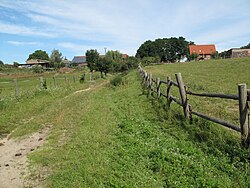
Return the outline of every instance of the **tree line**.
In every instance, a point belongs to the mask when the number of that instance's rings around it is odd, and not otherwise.
[[[90,72],[97,71],[99,71],[100,72],[102,77],[104,76],[103,74],[107,75],[107,73],[111,73],[128,71],[130,69],[136,68],[138,65],[139,61],[137,58],[130,56],[132,57],[129,57],[123,58],[121,53],[118,51],[109,50],[105,55],[100,55],[98,51],[95,49],[91,49],[86,51],[86,57],[87,65],[90,70]]]

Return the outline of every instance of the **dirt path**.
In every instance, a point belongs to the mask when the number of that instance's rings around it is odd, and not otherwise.
[[[38,149],[46,140],[46,138],[50,129],[50,126],[46,126],[44,129],[39,132],[35,133],[31,135],[27,138],[20,140],[16,140],[5,138],[2,140],[0,140],[0,188],[20,188],[25,186],[26,177],[29,175],[28,164],[28,160],[27,156],[29,153],[34,151]]]

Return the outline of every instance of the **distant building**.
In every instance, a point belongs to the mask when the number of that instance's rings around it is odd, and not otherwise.
[[[71,64],[77,64],[79,66],[86,66],[87,64],[86,60],[86,56],[74,56],[74,57],[71,62]]]
[[[124,59],[128,58],[128,55],[126,54],[122,54],[122,59]]]
[[[27,60],[25,64],[19,64],[19,68],[31,68],[33,66],[41,66],[47,68],[45,67],[49,67],[49,65],[50,61],[46,60],[34,59],[29,59],[31,60]]]
[[[229,50],[230,55],[231,53],[231,58],[239,58],[246,57],[250,57],[250,49],[233,48]]]
[[[211,45],[189,45],[189,49],[190,53],[191,54],[195,53],[199,55],[198,59],[200,60],[204,60],[211,59],[212,54],[215,53],[216,53],[216,49],[214,44],[209,44]]]

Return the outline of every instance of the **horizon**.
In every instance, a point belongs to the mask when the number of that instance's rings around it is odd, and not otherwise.
[[[106,2],[100,0],[92,1],[73,1],[66,0],[62,1],[50,0],[45,0],[41,2],[36,2],[29,0],[24,1],[18,0],[11,2],[7,0],[0,0],[0,37],[1,41],[0,50],[0,59],[6,64],[11,64],[15,61],[19,63],[24,63],[30,54],[37,50],[41,50],[46,51],[50,56],[52,49],[58,49],[66,59],[72,60],[74,56],[84,56],[87,49],[97,49],[100,54],[104,54],[105,50],[116,50],[129,55],[135,55],[137,50],[141,44],[148,40],[152,41],[158,38],[166,38],[183,36],[188,41],[193,41],[196,45],[207,44],[215,44],[217,51],[222,51],[247,45],[250,41],[250,32],[248,28],[250,24],[250,13],[248,9],[250,6],[250,2],[246,0],[240,0],[236,2],[223,0],[219,2],[212,0],[208,2],[203,0],[198,4],[193,0],[188,1],[181,0],[177,1],[149,0],[139,0],[122,2],[113,0]]]

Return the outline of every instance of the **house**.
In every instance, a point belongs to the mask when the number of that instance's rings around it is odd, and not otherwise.
[[[124,59],[128,58],[128,55],[126,54],[122,54],[122,59]]]
[[[190,54],[197,54],[199,55],[198,60],[204,60],[211,59],[212,54],[215,53],[216,53],[216,49],[214,44],[211,44],[207,45],[189,45],[189,50]]]
[[[74,56],[74,57],[71,62],[71,64],[75,64],[79,66],[86,66],[87,64],[86,60],[86,56]]]
[[[19,64],[19,66],[17,67],[22,68],[31,68],[33,66],[40,66],[45,68],[49,67],[49,65],[50,61],[46,60],[36,59],[29,59],[31,60],[27,60],[25,64]]]
[[[245,49],[237,48],[233,48],[229,50],[230,54],[231,54],[231,58],[239,58],[246,57],[250,57],[250,49]]]

